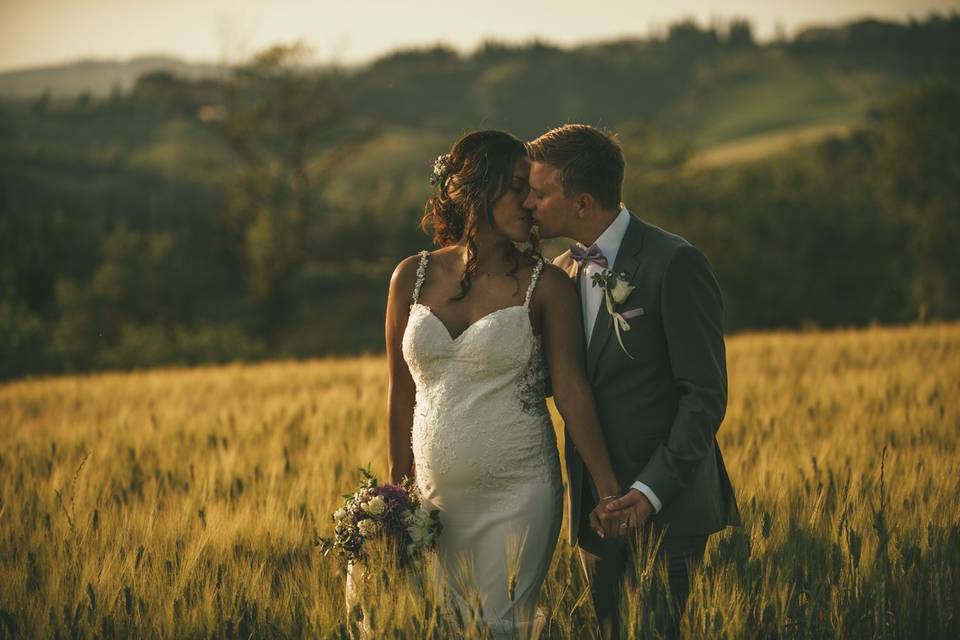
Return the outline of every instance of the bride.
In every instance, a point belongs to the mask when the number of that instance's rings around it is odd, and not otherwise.
[[[526,632],[534,621],[538,596],[555,547],[562,519],[562,487],[555,436],[544,398],[548,373],[558,409],[594,483],[601,506],[622,493],[613,473],[584,370],[584,351],[578,298],[566,274],[539,257],[530,211],[523,208],[530,165],[523,142],[499,130],[468,133],[434,164],[435,193],[427,203],[421,226],[432,231],[437,250],[406,258],[396,267],[390,283],[385,327],[389,374],[388,405],[390,478],[395,482],[414,476],[426,508],[438,509],[444,529],[439,541],[440,558],[454,600],[466,615],[468,593],[479,593],[484,623],[498,636]],[[590,522],[600,536],[614,534],[595,512]],[[532,249],[520,252],[515,243],[531,243]]]

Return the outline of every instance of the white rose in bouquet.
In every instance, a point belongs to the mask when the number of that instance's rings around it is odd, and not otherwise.
[[[387,505],[385,500],[380,496],[376,496],[361,506],[363,510],[370,515],[375,516],[381,516],[385,514],[387,510]]]
[[[379,530],[379,525],[373,519],[364,519],[358,522],[357,527],[361,535],[365,538],[369,538],[375,536]]]

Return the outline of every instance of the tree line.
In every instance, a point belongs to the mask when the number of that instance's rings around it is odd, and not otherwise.
[[[274,46],[234,69],[228,78],[197,81],[149,73],[128,94],[58,104],[43,96],[29,103],[0,103],[0,376],[380,351],[387,280],[395,262],[429,244],[416,226],[430,187],[426,181],[428,161],[465,130],[496,125],[528,138],[565,121],[585,121],[618,131],[629,162],[624,201],[643,218],[685,236],[707,252],[725,293],[727,331],[908,322],[960,317],[960,273],[953,250],[960,240],[960,138],[952,121],[960,109],[958,78],[960,20],[954,16],[901,25],[867,21],[798,35],[794,40],[758,46],[746,20],[705,28],[687,22],[674,25],[661,37],[562,49],[536,42],[516,47],[489,43],[466,57],[444,48],[396,52],[360,69],[309,66],[307,52],[299,46]],[[699,170],[688,162],[697,142],[670,118],[708,78],[712,93],[787,61],[797,69],[854,69],[916,79],[872,107],[850,133],[751,163]]]

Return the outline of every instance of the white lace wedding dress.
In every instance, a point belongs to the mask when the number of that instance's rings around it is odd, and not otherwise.
[[[480,594],[483,621],[499,637],[528,632],[535,619],[537,599],[557,541],[562,518],[562,488],[556,440],[544,398],[546,371],[540,336],[533,335],[528,306],[544,263],[536,265],[523,304],[504,308],[484,316],[455,338],[429,308],[417,300],[427,272],[429,252],[422,252],[407,326],[402,341],[403,354],[416,385],[416,402],[412,433],[416,480],[427,507],[439,509],[443,530],[439,540],[440,556],[454,600],[466,616],[471,592]]]

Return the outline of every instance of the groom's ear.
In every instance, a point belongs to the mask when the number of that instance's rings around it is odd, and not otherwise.
[[[574,203],[577,213],[578,218],[582,218],[586,216],[596,208],[597,203],[594,197],[588,193],[581,193],[574,199]]]

